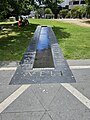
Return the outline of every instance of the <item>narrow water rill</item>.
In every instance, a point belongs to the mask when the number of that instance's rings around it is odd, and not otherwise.
[[[16,71],[9,84],[17,85],[22,84],[41,84],[58,83],[71,83],[76,82],[72,73],[65,59],[64,58],[63,54],[60,48],[54,33],[51,27],[45,26],[38,26],[36,30],[35,31],[34,35],[23,56],[19,66],[18,67]]]
[[[53,59],[51,49],[50,41],[48,33],[49,33],[48,28],[49,27],[41,27],[40,35],[39,38],[38,43],[36,49],[36,54],[33,68],[50,68],[54,67]]]

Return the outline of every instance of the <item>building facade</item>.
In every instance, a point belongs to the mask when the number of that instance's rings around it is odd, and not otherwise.
[[[62,2],[61,5],[63,7],[68,6],[69,10],[70,9],[75,6],[84,6],[85,4],[85,0],[64,0],[63,4]]]
[[[70,9],[75,6],[84,6],[85,4],[85,0],[70,0],[69,3],[69,9]]]

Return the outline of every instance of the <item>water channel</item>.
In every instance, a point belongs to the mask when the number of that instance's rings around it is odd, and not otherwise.
[[[39,38],[36,49],[36,54],[34,63],[33,68],[54,68],[53,58],[52,55],[50,41],[48,33],[48,27],[42,27],[41,29]]]

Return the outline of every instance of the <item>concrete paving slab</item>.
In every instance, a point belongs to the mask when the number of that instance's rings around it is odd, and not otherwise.
[[[90,84],[86,83],[78,83],[74,84],[70,84],[79,91],[85,96],[89,99],[90,99]]]
[[[86,66],[90,65],[90,59],[81,60],[83,59],[79,60],[68,60],[67,59],[68,65],[73,66],[85,66],[88,65]]]
[[[18,112],[20,113],[9,113],[1,114],[2,118],[2,120],[40,120],[44,113],[45,112],[20,112],[22,113]]]
[[[50,120],[90,120],[90,110],[84,105],[76,98],[69,92],[59,84],[35,84],[34,86],[34,84],[28,89],[18,98],[7,108],[0,114],[0,120],[23,120]],[[90,76],[90,69],[72,69],[72,71],[76,79],[76,83],[74,83],[70,84],[74,87],[79,91],[85,96],[89,99],[90,99]],[[7,97],[15,91],[20,86],[12,85],[8,85],[10,80],[13,75],[15,71],[11,71],[0,71],[0,84],[1,82],[0,89],[0,102],[1,102]],[[68,64],[72,66],[77,65],[90,65],[89,62],[89,60],[86,60],[83,64],[83,59],[80,63],[80,61],[69,61],[70,63]],[[12,65],[12,63],[4,66],[15,66],[14,62]],[[45,112],[46,110],[47,112],[47,113]]]
[[[72,70],[72,72],[76,80],[76,83],[90,83],[90,69],[79,69],[77,70]]]
[[[77,110],[70,110],[72,111],[67,110],[63,112],[64,111],[49,111],[49,113],[52,118],[52,120],[90,120],[90,111],[85,109],[86,110],[79,110],[75,109]]]
[[[40,103],[38,99],[37,99],[35,95],[32,91],[30,87],[22,94],[22,95],[17,98],[19,99],[17,99],[9,106],[1,113],[15,112],[23,112],[27,111],[28,112],[37,111],[35,112],[41,111],[45,111],[45,110],[41,104]]]
[[[2,120],[1,115],[0,116],[0,120]]]
[[[15,72],[16,71],[0,71],[0,85],[9,85],[9,81],[10,82],[12,77]]]
[[[51,116],[47,113],[48,114],[45,113],[43,117],[42,116],[41,120],[52,120]]]
[[[21,86],[14,86],[6,85],[8,86],[4,85],[0,85],[0,103],[4,101],[2,100],[4,100],[15,91]]]
[[[51,116],[53,120],[89,120],[90,118],[90,110],[80,102],[72,95],[66,90],[64,88],[60,88],[60,90],[59,90],[57,95],[52,102],[49,107],[49,111],[48,112]]]
[[[75,97],[82,103],[89,109],[90,109],[90,100],[81,93],[71,85],[66,83],[67,84],[60,84],[68,91]]]
[[[9,105],[10,107],[10,103],[11,105],[23,92],[24,94],[24,91],[28,89],[30,86],[31,85],[23,85],[20,87],[13,93],[9,96],[1,103],[0,104],[0,113],[2,113]]]
[[[37,97],[42,105],[43,105],[46,110],[47,108],[52,101],[54,97],[55,97],[57,93],[60,88],[60,84],[46,84],[42,85],[44,84],[41,84],[37,85],[32,85],[31,88],[33,91],[35,95],[36,97],[37,95]]]
[[[19,66],[19,61],[0,61],[0,67],[15,67]]]
[[[53,100],[51,104],[49,105],[48,110],[53,111],[60,112],[64,112],[76,110],[79,112],[79,111],[83,111],[87,109],[89,109],[84,105],[75,97],[69,92],[65,89],[66,88],[61,87],[56,96]]]

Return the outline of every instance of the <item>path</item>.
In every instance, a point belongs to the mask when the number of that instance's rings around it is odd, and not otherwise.
[[[8,85],[9,81],[10,83],[11,78],[14,73],[16,68],[19,65],[15,62],[8,62],[2,63],[2,67],[0,69],[0,112],[1,110],[0,116],[0,120],[89,120],[90,118],[90,60],[78,60],[74,61],[68,60],[68,63],[76,79],[76,83],[68,84],[45,84],[39,85],[41,84],[26,85],[20,86],[22,85]],[[11,70],[9,69],[12,68]]]
[[[89,23],[86,21],[90,21],[90,20],[90,19],[56,19],[56,20],[65,22],[78,25],[88,27],[90,27],[90,22]]]

